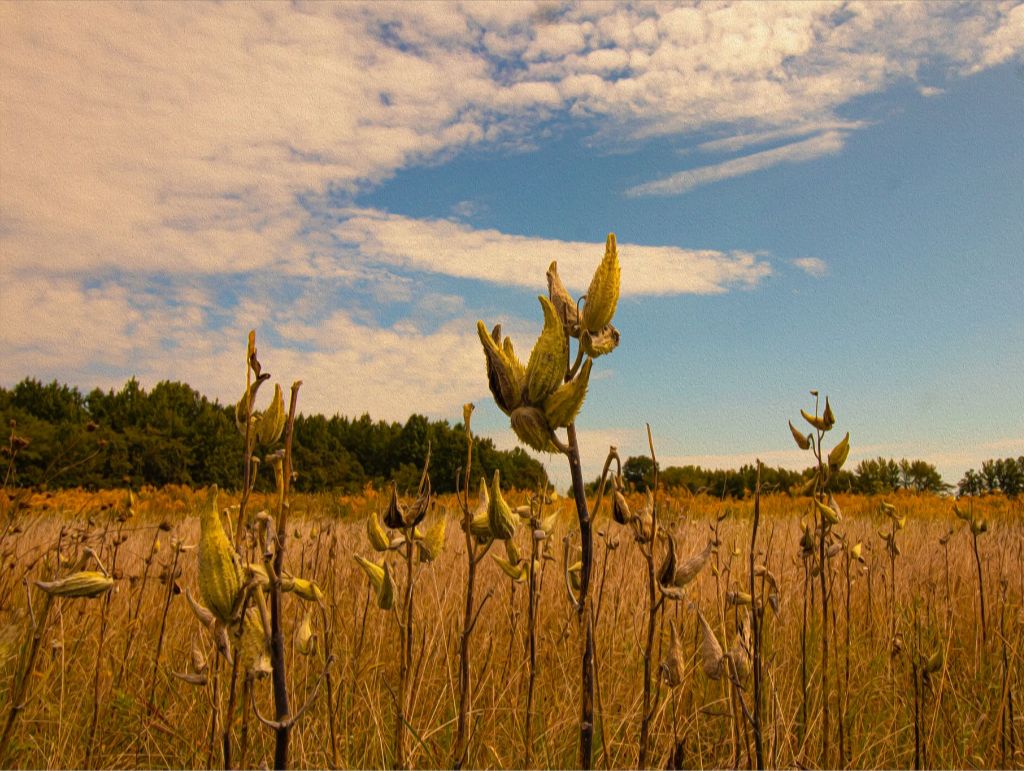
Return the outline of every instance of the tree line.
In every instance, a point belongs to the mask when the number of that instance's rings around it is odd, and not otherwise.
[[[919,492],[944,493],[953,488],[945,483],[934,465],[922,460],[894,460],[880,457],[861,461],[853,470],[843,469],[833,475],[833,490],[865,494],[883,494],[903,490]],[[658,483],[668,489],[686,489],[692,493],[704,492],[721,497],[743,498],[752,494],[756,486],[757,470],[753,464],[747,464],[738,469],[708,469],[695,465],[663,467],[658,470]],[[808,468],[801,471],[777,467],[764,466],[761,470],[762,488],[770,491],[797,492],[813,478],[814,468]],[[623,478],[627,484],[640,491],[644,491],[652,484],[654,464],[648,456],[631,456],[623,464]]]
[[[1019,496],[1024,490],[1024,455],[1017,458],[991,459],[983,462],[980,471],[973,469],[968,470],[958,484],[958,495],[978,496],[989,493],[1000,492],[1012,498]]]
[[[234,405],[222,405],[203,396],[185,383],[164,381],[147,391],[133,378],[118,390],[93,389],[86,394],[68,385],[27,378],[10,389],[0,387],[0,415],[10,432],[0,473],[10,473],[7,483],[28,487],[80,487],[95,489],[127,486],[182,484],[196,487],[215,484],[230,490],[240,485],[244,441],[234,421]],[[431,483],[438,492],[453,491],[458,470],[466,463],[466,443],[463,426],[414,414],[404,423],[373,420],[367,413],[357,418],[300,414],[296,420],[293,451],[297,472],[296,489],[306,492],[357,492],[370,483],[379,488],[394,479],[401,490],[416,489],[429,444]],[[519,448],[508,451],[497,450],[491,439],[477,438],[473,469],[474,483],[483,474],[499,470],[505,485],[534,490],[548,482],[543,465]],[[263,464],[261,485],[272,490],[271,464]]]

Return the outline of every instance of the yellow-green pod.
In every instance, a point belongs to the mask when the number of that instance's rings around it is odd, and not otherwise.
[[[832,472],[835,472],[842,468],[848,457],[850,451],[849,432],[847,432],[843,439],[831,450],[828,456],[828,464]]]
[[[810,447],[810,437],[799,432],[793,425],[791,421],[789,421],[789,426],[794,439],[798,446],[802,450],[808,450]]]
[[[544,402],[543,409],[546,420],[551,429],[555,429],[569,426],[574,420],[582,406],[585,398],[592,368],[592,360],[588,358],[577,375],[573,380],[558,387]]]
[[[499,555],[493,554],[491,556],[505,574],[515,582],[521,582],[526,578],[527,572],[527,568],[525,563],[517,566],[502,558]]]
[[[832,508],[815,499],[814,502],[817,509],[827,523],[833,525],[837,524],[840,520],[838,513]]]
[[[620,267],[617,250],[616,238],[613,233],[607,236],[605,256],[595,272],[588,290],[582,313],[582,326],[592,333],[600,330],[610,323],[615,313],[620,290]]]
[[[383,552],[388,550],[389,546],[389,540],[377,517],[376,511],[372,511],[367,519],[367,531],[368,539],[372,548],[378,552]]]
[[[543,412],[536,407],[524,406],[513,411],[511,417],[511,425],[518,438],[528,446],[536,450],[549,453],[559,451],[553,440],[553,433]]]
[[[218,487],[213,485],[201,510],[200,525],[201,529],[199,547],[199,585],[204,604],[222,623],[229,623],[243,582],[242,572],[235,552],[228,539],[220,520],[218,506]]]
[[[563,381],[566,371],[568,352],[568,341],[561,321],[552,303],[546,297],[538,296],[544,315],[544,327],[530,355],[526,371],[526,385],[528,402],[532,405],[541,405],[547,397],[553,393]]]
[[[298,597],[307,602],[322,602],[323,596],[322,592],[318,585],[313,581],[293,576],[290,590]]]
[[[301,655],[308,656],[316,652],[315,635],[313,631],[311,613],[307,611],[299,625],[296,634],[296,646]]]
[[[261,414],[257,423],[257,436],[262,445],[271,445],[278,441],[284,429],[286,418],[283,395],[280,385],[275,384],[274,394],[270,406]]]
[[[486,368],[489,388],[496,403],[507,415],[521,404],[523,383],[517,380],[515,372],[506,358],[502,349],[496,341],[493,335],[488,333],[482,321],[478,321],[477,328],[479,337],[484,348]],[[500,338],[500,326],[496,326],[494,331]]]
[[[831,428],[831,424],[828,424],[823,418],[812,415],[801,408],[800,412],[803,418],[816,429],[823,431],[827,431]]]
[[[114,580],[103,573],[95,571],[80,571],[60,579],[49,582],[36,581],[36,586],[51,596],[75,598],[92,598],[107,593],[113,586]]]
[[[549,297],[561,320],[567,335],[578,338],[580,334],[580,321],[576,303],[565,287],[558,273],[557,262],[553,261],[548,268],[547,274]]]
[[[488,518],[489,530],[493,538],[501,540],[507,540],[515,534],[517,519],[503,498],[500,487],[500,472],[496,469],[494,473],[488,509]]]
[[[418,541],[419,553],[419,560],[422,562],[433,562],[440,554],[444,545],[447,520],[445,516],[440,516],[427,531],[425,535]]]
[[[379,565],[355,554],[354,558],[366,574],[377,595],[379,608],[390,609],[393,604],[394,585],[386,561],[383,565]]]

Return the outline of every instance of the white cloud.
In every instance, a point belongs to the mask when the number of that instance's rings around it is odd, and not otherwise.
[[[506,234],[496,230],[476,229],[452,221],[415,219],[370,209],[349,209],[333,234],[360,259],[402,268],[523,287],[543,286],[545,272],[553,259],[566,286],[578,293],[584,292],[603,253],[603,244],[565,241]],[[713,294],[733,287],[753,287],[772,272],[769,264],[752,253],[697,250],[666,246],[645,246],[619,242],[620,259],[626,267],[621,278],[623,295]]]
[[[701,186],[762,170],[778,164],[802,162],[839,152],[843,148],[845,133],[837,131],[827,131],[816,136],[780,147],[751,154],[719,163],[681,171],[664,178],[641,184],[628,189],[626,194],[632,197],[674,195],[687,192]]]
[[[828,264],[823,260],[816,257],[804,257],[790,260],[791,264],[813,277],[818,278],[823,277],[828,271]]]

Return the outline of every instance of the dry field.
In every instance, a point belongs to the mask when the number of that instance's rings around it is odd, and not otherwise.
[[[969,525],[953,516],[952,501],[933,497],[889,496],[906,525],[895,533],[900,555],[891,555],[880,533],[895,529],[879,498],[838,496],[847,548],[830,558],[827,693],[822,691],[819,579],[806,574],[799,541],[811,499],[774,495],[763,498],[756,561],[777,578],[778,609],[763,613],[762,736],[766,767],[1017,767],[1024,764],[1020,710],[1024,536],[1021,504],[993,496],[974,502],[974,514],[990,524],[977,538],[978,562]],[[33,497],[16,533],[8,530],[0,543],[0,717],[8,723],[16,684],[25,681],[2,767],[221,767],[229,669],[187,602],[186,591],[199,598],[196,550],[177,550],[198,543],[200,494],[173,489],[142,492],[124,522],[124,494],[65,493]],[[283,596],[292,711],[311,700],[292,732],[290,762],[294,767],[388,767],[393,763],[394,697],[401,659],[399,608],[405,594],[404,569],[395,571],[396,609],[384,611],[354,556],[375,557],[367,541],[366,516],[387,506],[387,498],[371,492],[351,499],[294,496],[285,567],[322,587],[324,614],[311,614],[319,654],[301,655],[296,636],[311,605],[290,593]],[[744,767],[753,766],[749,679],[705,676],[699,610],[727,651],[746,608],[728,602],[729,593],[748,588],[752,503],[665,494],[658,511],[681,560],[702,551],[717,526],[719,547],[679,600],[665,600],[657,617],[649,764],[658,767]],[[597,672],[594,767],[623,768],[637,765],[648,602],[647,567],[630,529],[613,523],[606,504],[598,515],[593,589]],[[454,499],[435,499],[425,525],[448,516],[444,549],[435,561],[416,565],[405,761],[412,767],[452,767],[459,696],[459,648],[465,602],[466,544]],[[478,563],[476,597],[485,599],[472,639],[469,767],[517,768],[523,766],[528,658],[528,584],[512,582],[490,556]],[[536,674],[531,765],[553,768],[577,764],[580,629],[567,595],[563,539],[576,533],[571,500],[560,500],[547,509],[561,511],[540,575],[536,625]],[[253,709],[240,696],[230,724],[234,766],[264,767],[273,761],[274,735],[254,714],[273,715],[270,678],[252,680]],[[44,617],[45,595],[32,584],[53,574],[57,553],[73,561],[88,545],[115,578],[114,590],[95,599],[55,598]],[[669,657],[674,626],[682,667],[660,667]],[[529,554],[531,530],[521,526],[516,538],[522,553]],[[827,756],[823,755],[824,696],[830,717]],[[18,677],[31,648],[38,647],[29,677]],[[986,606],[983,630],[979,604],[979,564]],[[329,683],[323,678],[325,648],[333,652]],[[509,493],[510,506],[524,504],[526,495]],[[664,540],[654,550],[659,564],[667,550]],[[253,511],[272,505],[257,494]],[[645,498],[632,496],[631,507],[642,510]],[[325,618],[331,624],[330,641],[323,640]],[[506,557],[500,543],[490,553]]]

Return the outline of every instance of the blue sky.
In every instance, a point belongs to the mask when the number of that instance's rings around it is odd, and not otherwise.
[[[475,427],[506,448],[515,442],[506,419],[488,399],[475,321],[502,322],[524,353],[537,335],[546,264],[556,258],[570,291],[584,292],[610,230],[619,236],[624,291],[616,319],[623,343],[598,362],[579,427],[589,476],[612,443],[625,455],[644,451],[644,422],[651,422],[663,463],[805,465],[785,426],[817,389],[830,394],[842,431],[851,431],[851,462],[878,455],[929,459],[950,482],[985,458],[1024,454],[1024,216],[1024,4],[538,4],[49,5],[0,5],[0,251],[0,382],[8,386],[28,375],[89,386],[179,379],[225,401],[242,391],[244,332],[257,328],[264,364],[282,382],[303,379],[302,408],[403,420],[412,410],[456,421],[464,401],[476,401]],[[545,458],[551,473],[564,482],[564,462]]]

